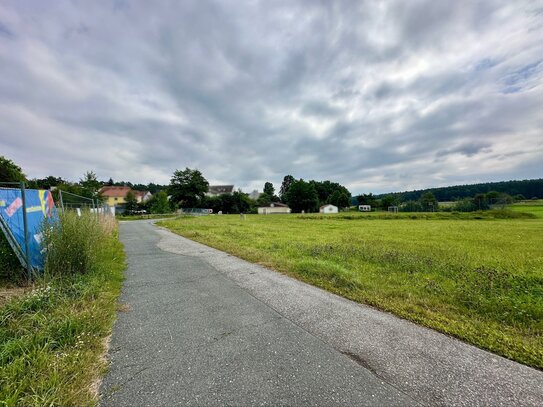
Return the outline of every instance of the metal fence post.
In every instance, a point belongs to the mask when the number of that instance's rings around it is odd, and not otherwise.
[[[59,190],[59,194],[60,202],[62,210],[62,213],[64,213],[64,207],[62,194],[62,190],[60,188]]]
[[[20,185],[22,198],[23,220],[25,240],[25,257],[27,266],[28,280],[30,281],[32,278],[32,267],[30,262],[29,243],[28,228],[27,211],[26,198],[25,183],[21,181]]]

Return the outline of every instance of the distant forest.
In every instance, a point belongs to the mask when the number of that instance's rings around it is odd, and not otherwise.
[[[462,185],[427,189],[392,193],[376,195],[376,198],[382,198],[386,196],[392,196],[398,199],[400,202],[413,201],[419,200],[424,193],[429,192],[433,193],[438,201],[454,201],[460,199],[474,196],[480,193],[485,194],[491,191],[496,191],[502,193],[506,193],[512,196],[523,195],[525,199],[538,198],[543,198],[543,179],[533,179],[531,180],[521,180],[483,183],[467,185]]]

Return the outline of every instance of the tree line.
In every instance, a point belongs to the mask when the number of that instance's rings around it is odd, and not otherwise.
[[[480,210],[485,210],[498,207],[502,207],[526,199],[523,195],[512,196],[506,193],[495,191],[490,191],[486,193],[480,193],[476,194],[472,197],[467,197],[453,201],[446,205],[439,205],[437,197],[431,191],[426,191],[421,195],[419,199],[412,199],[401,202],[399,195],[391,194],[379,197],[371,194],[363,194],[356,197],[357,203],[361,205],[370,205],[374,208],[385,210],[394,207],[403,212],[420,212],[447,211],[455,211],[468,212]]]
[[[175,170],[168,189],[171,195],[172,201],[185,208],[189,207],[208,208],[215,212],[232,213],[256,213],[258,207],[266,206],[280,202],[286,204],[295,212],[318,212],[320,205],[329,203],[345,209],[350,206],[351,195],[347,188],[339,184],[328,180],[322,181],[296,179],[291,175],[285,175],[277,195],[272,182],[265,182],[263,190],[258,199],[254,200],[247,194],[240,191],[235,191],[231,194],[224,194],[216,196],[206,196],[210,184],[199,170],[187,168],[183,170]]]
[[[30,189],[54,189],[53,196],[58,201],[58,191],[60,190],[84,197],[101,200],[100,189],[105,186],[125,186],[132,189],[125,198],[125,208],[127,212],[142,210],[152,213],[166,213],[181,208],[202,208],[211,209],[215,212],[232,213],[256,213],[258,207],[280,202],[286,204],[295,212],[318,212],[320,205],[329,203],[345,209],[351,205],[351,194],[347,188],[335,182],[297,179],[290,175],[286,175],[277,193],[272,182],[265,182],[263,190],[258,199],[254,200],[240,190],[216,196],[208,196],[209,182],[198,169],[175,170],[168,185],[152,183],[146,184],[135,184],[124,181],[115,181],[111,178],[107,181],[99,181],[94,171],[86,171],[78,182],[71,182],[60,177],[50,176],[43,178],[27,179],[21,168],[7,158],[0,156],[0,181],[24,181]],[[148,202],[138,202],[133,191],[149,191],[153,196]]]
[[[388,196],[392,196],[396,198],[398,202],[416,201],[420,199],[424,193],[431,192],[439,202],[457,201],[466,198],[474,197],[478,194],[485,194],[491,192],[505,193],[513,197],[524,197],[524,199],[539,198],[543,198],[543,178],[538,179],[518,180],[461,185],[400,192],[376,195],[377,200]]]
[[[332,204],[342,209],[355,205],[369,205],[373,208],[386,210],[395,205],[402,211],[438,211],[438,201],[454,201],[454,204],[447,206],[445,210],[469,211],[487,209],[495,205],[503,205],[520,200],[543,197],[543,179],[473,184],[376,195],[369,193],[353,197],[347,188],[338,183],[327,180],[323,181],[297,179],[291,175],[285,175],[277,192],[272,182],[265,182],[263,190],[258,199],[254,200],[240,190],[217,196],[208,196],[209,183],[198,169],[175,170],[168,185],[152,183],[145,185],[110,179],[105,182],[99,181],[94,171],[87,171],[78,182],[71,182],[55,176],[28,180],[20,167],[7,158],[0,156],[0,181],[26,181],[29,188],[62,190],[74,194],[95,199],[101,199],[99,191],[103,186],[127,186],[136,191],[149,191],[154,195],[148,202],[138,203],[134,193],[129,193],[125,199],[127,211],[145,210],[152,213],[164,213],[173,211],[179,208],[205,208],[224,213],[255,213],[258,207],[267,206],[275,202],[280,202],[289,206],[293,212],[318,212],[320,205]],[[58,192],[54,191],[54,197],[58,200]]]

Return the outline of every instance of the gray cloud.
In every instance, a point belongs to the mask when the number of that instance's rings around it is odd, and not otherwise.
[[[318,2],[301,0],[272,2],[166,1],[103,2],[61,1],[46,5],[40,1],[0,4],[0,152],[19,163],[32,178],[54,174],[77,180],[86,169],[95,169],[100,177],[143,182],[168,182],[174,168],[198,167],[211,182],[231,182],[247,190],[261,187],[266,180],[278,185],[286,173],[307,179],[330,179],[346,185],[354,192],[377,192],[461,183],[541,176],[543,169],[543,118],[540,113],[543,100],[543,15],[532,2],[471,2],[393,1],[378,5],[373,2]]]

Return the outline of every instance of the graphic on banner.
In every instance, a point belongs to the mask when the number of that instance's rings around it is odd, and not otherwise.
[[[42,222],[46,219],[55,222],[59,219],[50,190],[40,190],[26,189],[25,194],[27,211],[28,235],[30,262],[32,268],[43,269],[44,263],[44,255],[40,244],[41,236],[40,234]],[[22,194],[20,189],[0,189],[0,215],[12,234],[24,254],[25,251],[24,220],[22,206]]]

